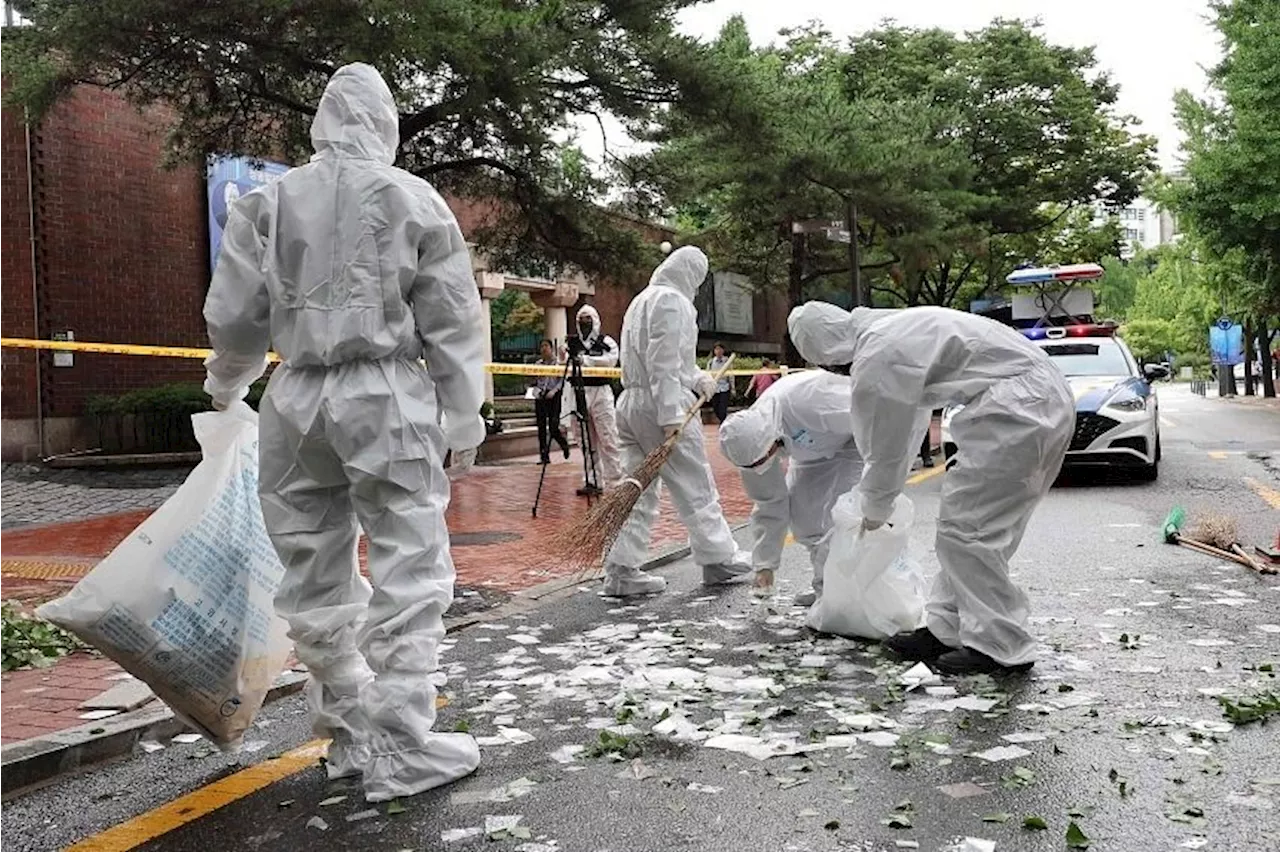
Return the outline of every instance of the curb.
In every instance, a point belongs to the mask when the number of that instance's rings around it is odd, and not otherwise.
[[[0,751],[0,785],[3,789],[2,801],[23,795],[64,775],[79,772],[98,764],[130,754],[141,739],[167,739],[186,730],[186,725],[175,717],[167,705],[157,699],[146,707],[103,720],[4,746]],[[445,620],[446,632],[453,633],[478,624],[494,621],[537,608],[541,603],[569,593],[580,585],[600,579],[603,572],[596,570],[589,574],[551,580],[515,593],[507,602],[483,612]],[[302,691],[308,676],[304,673],[284,672],[267,693],[263,706]],[[691,553],[690,545],[684,544],[659,553],[642,566],[644,570],[651,570],[685,558]],[[745,523],[732,527],[735,532],[745,527]]]
[[[77,772],[90,766],[131,753],[138,742],[144,739],[167,739],[186,730],[188,726],[176,718],[168,706],[157,699],[145,707],[110,718],[7,745],[0,749],[0,782],[4,802],[66,774]],[[298,692],[303,688],[308,675],[290,671],[282,674],[268,692],[264,700],[265,705]]]

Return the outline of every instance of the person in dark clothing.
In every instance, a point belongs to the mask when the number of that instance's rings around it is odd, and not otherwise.
[[[570,445],[560,426],[560,420],[563,386],[562,377],[541,376],[536,379],[537,396],[535,398],[535,411],[538,435],[541,464],[550,464],[550,443],[554,440],[560,447],[566,460],[570,455]],[[553,343],[549,340],[541,340],[539,365],[558,365],[562,362],[556,356]]]
[[[731,381],[727,376],[718,380],[715,394],[711,397],[711,405],[718,422],[722,424],[727,417],[731,390]],[[713,349],[713,356],[709,363],[707,370],[711,373],[715,373],[722,369],[729,361],[724,345],[716,343]]]

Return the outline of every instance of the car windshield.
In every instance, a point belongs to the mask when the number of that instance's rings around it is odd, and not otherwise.
[[[1042,344],[1042,348],[1051,356],[1056,366],[1068,377],[1089,376],[1101,377],[1112,376],[1127,376],[1132,374],[1132,367],[1118,344],[1111,339],[1104,338],[1096,340],[1063,342],[1055,341]]]

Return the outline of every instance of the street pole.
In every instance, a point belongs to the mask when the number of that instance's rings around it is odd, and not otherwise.
[[[851,272],[852,296],[852,307],[869,306],[869,300],[865,302],[861,282],[859,249],[857,223],[857,211],[856,202],[848,201],[846,207],[846,225],[850,237],[848,251],[848,255]]]

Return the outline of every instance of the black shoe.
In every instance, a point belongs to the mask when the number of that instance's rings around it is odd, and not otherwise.
[[[564,458],[566,460],[570,458],[570,443],[562,436],[556,439],[562,450]]]
[[[551,462],[549,454],[543,454],[540,458],[540,465],[549,465]]]
[[[935,660],[947,653],[956,650],[942,642],[926,628],[920,628],[915,631],[896,635],[884,641],[884,646],[898,656],[909,660],[926,662]]]
[[[987,655],[970,648],[964,648],[957,650],[951,650],[938,657],[934,665],[939,672],[955,675],[987,674],[996,675],[1017,675],[1027,673],[1033,666],[1032,662],[1010,666],[1002,665]]]
[[[924,468],[931,468],[935,466],[934,460],[932,456],[928,456],[923,459],[922,463]]]
[[[595,497],[604,494],[603,490],[596,486],[592,485],[587,485],[577,489],[576,493],[578,496]]]

